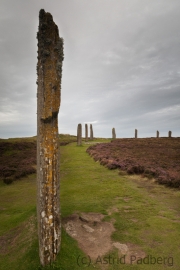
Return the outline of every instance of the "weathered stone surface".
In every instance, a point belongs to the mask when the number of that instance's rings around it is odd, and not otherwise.
[[[114,242],[113,245],[115,247],[120,250],[121,254],[125,255],[126,253],[127,255],[128,250],[129,250],[127,245],[126,244],[122,244],[118,242]]]
[[[85,224],[82,225],[82,226],[86,231],[91,233],[94,232],[94,229],[89,226]]]
[[[88,126],[89,125],[85,124],[85,141],[88,141]]]
[[[91,123],[90,126],[90,140],[93,140],[93,128]]]
[[[77,131],[77,144],[78,146],[82,145],[82,125],[80,124],[78,124]]]
[[[135,129],[135,138],[138,138],[138,131],[139,130]]]
[[[157,131],[156,136],[158,139],[159,137],[159,131]]]
[[[112,139],[116,139],[116,137],[115,128],[112,128]]]
[[[40,260],[42,265],[48,264],[54,261],[60,249],[61,235],[60,206],[59,196],[60,191],[59,166],[59,146],[58,123],[58,114],[60,106],[61,86],[62,62],[64,58],[63,51],[63,39],[59,37],[59,33],[58,28],[54,22],[51,14],[46,12],[42,9],[39,13],[39,30],[37,34],[38,44],[38,55],[37,72],[38,78],[37,83],[38,87],[37,92],[37,169],[37,183],[38,187],[37,194],[37,209],[38,225],[39,247]]]
[[[171,138],[172,136],[172,131],[169,131],[168,133],[168,137]]]

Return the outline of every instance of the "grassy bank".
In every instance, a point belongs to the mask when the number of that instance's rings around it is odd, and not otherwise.
[[[88,267],[86,264],[79,266],[77,262],[78,257],[86,256],[78,247],[77,242],[68,235],[63,228],[62,233],[62,239],[61,252],[58,257],[57,263],[51,269],[62,269],[66,270],[75,269],[103,269],[104,265],[108,270],[115,269],[153,269],[157,270],[164,269],[179,269],[180,261],[179,254],[180,232],[180,191],[157,185],[137,176],[118,175],[118,171],[112,171],[107,169],[96,162],[85,152],[89,145],[84,143],[83,146],[76,146],[76,143],[72,143],[65,146],[61,146],[61,205],[62,219],[74,213],[91,212],[101,213],[105,215],[105,221],[114,221],[114,226],[116,230],[112,235],[112,241],[124,244],[130,243],[154,258],[162,258],[162,262],[160,260],[154,264],[145,264],[141,263],[132,265],[128,265],[112,263],[104,264],[98,260]],[[1,181],[0,186],[0,269],[27,270],[35,270],[40,269],[39,264],[37,235],[36,214],[36,178],[34,174],[27,178],[21,179],[7,186]],[[114,258],[118,257],[117,250],[114,248],[109,255]],[[163,258],[170,258],[174,259],[169,262]]]

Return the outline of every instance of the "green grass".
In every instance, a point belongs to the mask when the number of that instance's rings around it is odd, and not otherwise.
[[[18,225],[32,215],[36,210],[36,188],[35,175],[30,175],[29,177],[12,183],[13,184],[9,185],[4,184],[1,180],[0,185],[0,235],[4,234],[4,233]]]
[[[123,243],[131,243],[137,245],[147,254],[156,257],[173,257],[173,266],[169,266],[162,264],[148,264],[128,265],[112,263],[108,263],[108,270],[117,269],[138,269],[153,269],[157,270],[169,268],[178,270],[180,263],[179,251],[180,245],[180,191],[171,189],[165,187],[150,183],[150,180],[142,179],[138,176],[134,176],[130,177],[124,174],[119,175],[117,170],[112,171],[107,169],[96,162],[85,152],[89,145],[84,143],[79,147],[74,143],[60,147],[61,153],[60,157],[61,159],[60,169],[61,173],[61,208],[62,218],[70,215],[76,212],[95,212],[104,214],[106,221],[114,220],[115,231],[112,236],[112,241]],[[89,267],[83,266],[79,267],[77,263],[78,256],[86,256],[79,248],[76,241],[69,236],[63,229],[62,232],[61,251],[58,256],[57,261],[53,266],[44,268],[40,267],[38,252],[37,227],[35,216],[36,216],[36,182],[35,175],[31,175],[30,177],[14,182],[10,186],[0,182],[0,246],[3,239],[9,241],[6,248],[0,256],[0,270],[10,269],[17,270],[59,269],[63,270],[78,269],[98,269],[103,265],[99,262]],[[117,250],[114,249],[109,255],[113,258],[118,258]],[[97,139],[95,141],[108,141],[110,140]]]

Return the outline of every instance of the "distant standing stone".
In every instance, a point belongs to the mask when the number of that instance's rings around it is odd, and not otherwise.
[[[138,131],[139,130],[135,129],[135,138],[139,137],[138,136]]]
[[[116,137],[115,128],[112,128],[112,139],[116,139]]]
[[[93,140],[93,128],[91,123],[90,126],[90,140]]]
[[[78,146],[82,145],[82,125],[80,124],[78,124],[77,131],[77,144]]]
[[[88,126],[89,125],[85,124],[85,141],[88,141]]]
[[[169,131],[168,133],[168,137],[171,138],[172,136],[172,131]]]

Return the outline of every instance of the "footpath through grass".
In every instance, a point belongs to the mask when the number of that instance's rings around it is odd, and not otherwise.
[[[63,229],[61,251],[58,257],[57,262],[54,266],[45,268],[46,269],[76,270],[77,269],[103,269],[106,265],[106,269],[121,269],[125,270],[133,269],[138,270],[145,269],[173,269],[178,270],[180,263],[179,251],[180,247],[180,191],[156,185],[138,177],[130,177],[126,175],[118,176],[118,171],[109,170],[93,160],[86,152],[87,144],[78,147],[75,142],[65,146],[61,146],[61,164],[60,168],[61,174],[61,208],[62,218],[66,217],[76,212],[95,212],[104,214],[106,221],[114,220],[115,231],[112,236],[112,240],[123,244],[130,243],[136,245],[148,255],[157,259],[155,263],[144,263],[125,265],[111,262],[103,265],[100,261],[88,267],[86,264],[79,266],[77,262],[78,257],[86,256],[78,247],[76,241],[69,236]],[[0,250],[0,270],[10,269],[17,270],[40,270],[39,263],[36,218],[36,189],[35,176],[31,176],[30,178],[12,183],[12,185],[7,186],[1,182],[0,189],[0,245],[4,245]],[[113,258],[118,259],[118,251],[114,248],[109,255]]]

